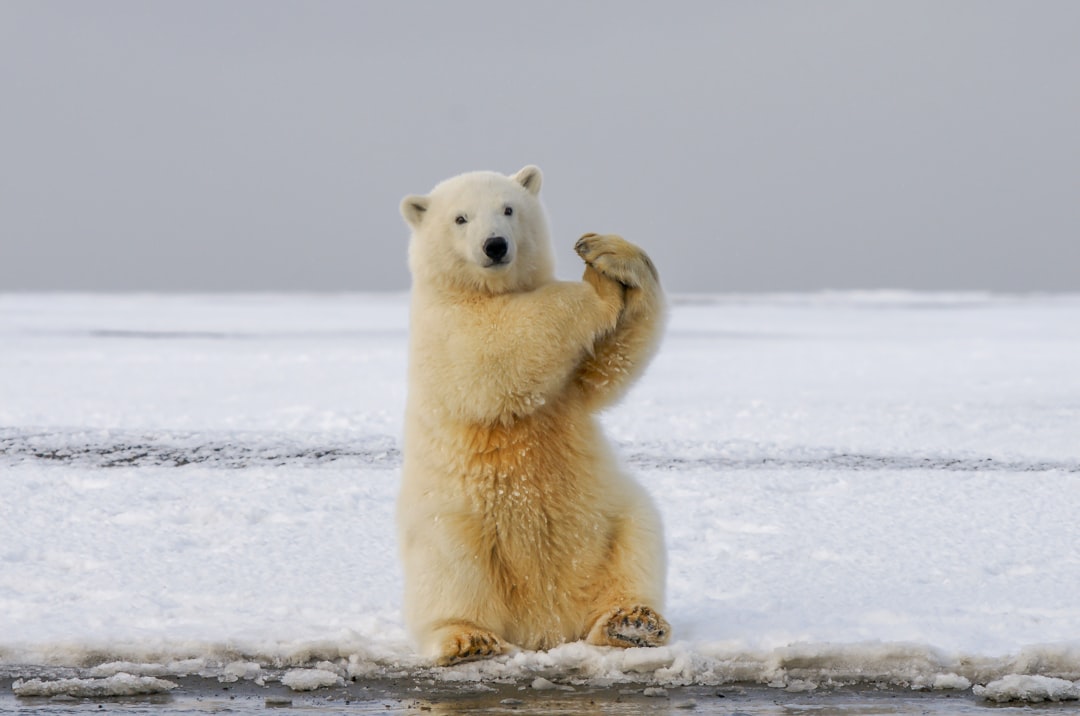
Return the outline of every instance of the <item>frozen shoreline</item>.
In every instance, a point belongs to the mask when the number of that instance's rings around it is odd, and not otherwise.
[[[0,677],[0,711],[10,710],[51,712],[62,706],[92,708],[97,712],[130,712],[142,706],[156,712],[201,713],[219,711],[244,714],[273,709],[278,712],[373,713],[430,711],[436,713],[506,713],[599,712],[631,715],[661,713],[740,713],[782,716],[797,711],[893,714],[946,714],[985,713],[985,708],[1006,705],[1018,699],[1001,699],[1001,692],[989,691],[980,695],[960,691],[896,689],[884,686],[858,688],[838,687],[819,689],[762,687],[749,684],[731,684],[722,686],[654,687],[556,683],[540,678],[526,684],[498,682],[447,684],[421,678],[394,678],[374,680],[345,680],[310,690],[296,690],[285,685],[302,679],[287,671],[265,684],[247,680],[223,681],[213,678],[188,676],[157,679],[122,675],[109,679],[50,681],[50,685],[95,681],[129,685],[138,681],[166,684],[156,692],[152,690],[103,695],[87,687],[66,692],[56,689],[36,695],[7,695],[22,690],[23,683]],[[1063,699],[1053,686],[1033,678],[1024,692],[1026,702],[1037,704],[1041,713],[1076,713],[1076,701]]]
[[[441,684],[577,680],[586,685],[774,684],[777,688],[894,687],[925,689],[948,683],[961,694],[1011,675],[1080,681],[1080,524],[1080,370],[1080,297],[929,296],[908,294],[833,294],[806,296],[676,298],[664,349],[644,381],[603,420],[624,461],[655,497],[664,515],[670,559],[668,613],[677,642],[653,653],[605,652],[577,644],[431,672],[416,658],[403,632],[392,512],[397,488],[407,306],[403,296],[0,296],[0,674],[26,678],[43,669],[54,678],[74,667],[83,676],[119,660],[146,677],[178,671],[215,678],[243,663],[265,670],[330,662],[358,679],[429,678]]]

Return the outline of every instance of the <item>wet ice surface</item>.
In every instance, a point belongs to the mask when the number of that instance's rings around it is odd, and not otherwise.
[[[415,658],[403,631],[393,525],[405,384],[407,304],[401,296],[282,297],[0,296],[0,673],[15,678],[196,678],[278,688],[290,669],[335,673],[347,684],[390,678],[447,685],[528,685],[538,678],[579,690],[755,684],[783,693],[888,685],[911,693],[1034,699],[1040,688],[1066,698],[1080,677],[1080,390],[1080,298],[843,294],[839,295],[686,298],[676,301],[664,348],[642,383],[603,419],[626,464],[654,495],[665,517],[670,565],[667,609],[676,640],[664,649],[619,651],[569,644],[547,653],[518,652],[490,661],[434,670]],[[294,684],[313,684],[331,676],[300,673]]]
[[[409,681],[379,681],[299,693],[278,686],[252,687],[248,684],[224,685],[181,679],[177,688],[165,694],[99,699],[69,697],[19,698],[0,696],[0,711],[33,714],[84,713],[147,713],[200,714],[222,712],[237,714],[293,713],[510,714],[612,714],[622,716],[699,713],[704,714],[779,716],[807,713],[829,716],[877,714],[987,714],[990,708],[998,714],[1022,712],[1019,706],[978,700],[968,695],[955,694],[941,695],[898,690],[834,690],[793,692],[759,687],[658,687],[612,688],[582,687],[571,692],[556,689],[535,691],[530,686],[497,684],[452,689]],[[1076,714],[1076,704],[1038,703],[1039,714]]]

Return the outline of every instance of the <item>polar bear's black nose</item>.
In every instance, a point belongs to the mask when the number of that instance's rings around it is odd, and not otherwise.
[[[508,245],[507,241],[504,237],[498,236],[489,238],[483,243],[483,250],[486,256],[497,262],[502,260],[506,255],[508,251]]]

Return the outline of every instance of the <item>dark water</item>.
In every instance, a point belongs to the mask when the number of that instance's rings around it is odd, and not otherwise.
[[[1080,716],[1080,704],[1073,702],[1050,704],[996,704],[976,699],[968,692],[957,694],[895,690],[822,690],[797,694],[757,686],[691,687],[663,689],[578,687],[575,691],[537,691],[512,684],[445,686],[436,687],[410,680],[395,680],[351,683],[345,687],[303,693],[293,692],[279,684],[262,687],[249,682],[222,684],[210,679],[187,678],[175,680],[181,685],[167,695],[97,699],[47,698],[18,698],[13,695],[10,680],[0,681],[0,713],[41,714],[85,714],[92,713],[135,714],[376,714],[609,714],[614,715],[667,714],[673,716],[692,713],[764,716],[818,716],[872,714],[978,714],[991,715],[1021,713],[1038,715],[1069,714]]]

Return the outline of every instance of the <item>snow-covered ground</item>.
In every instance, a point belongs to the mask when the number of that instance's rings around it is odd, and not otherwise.
[[[403,674],[453,681],[494,679],[701,684],[747,681],[798,689],[840,683],[971,689],[995,699],[1033,693],[1079,696],[1080,632],[1080,297],[872,294],[677,297],[663,350],[641,384],[603,419],[626,462],[656,498],[665,518],[670,561],[667,615],[675,630],[675,643],[657,650],[606,650],[580,644],[435,670],[416,658],[403,631],[393,518],[405,384],[407,304],[405,296],[152,296],[0,295],[0,674],[29,677],[53,667],[81,667],[80,675],[128,684],[186,673],[258,680],[288,671],[295,684]]]

